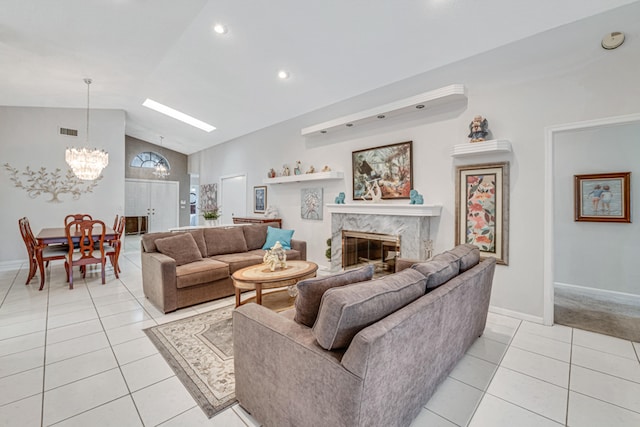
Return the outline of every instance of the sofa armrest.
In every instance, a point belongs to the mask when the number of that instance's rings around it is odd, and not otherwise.
[[[234,369],[236,397],[242,406],[264,425],[315,425],[348,426],[357,425],[362,388],[362,380],[344,368],[340,361],[342,353],[324,350],[317,344],[310,328],[295,322],[260,305],[246,304],[236,309],[233,314]]]
[[[307,260],[307,249],[306,251],[307,246],[306,241],[292,239],[291,242],[291,248],[300,252],[300,259],[303,260]]]
[[[177,309],[177,288],[176,265],[175,260],[163,254],[156,252],[141,252],[143,288],[144,294],[154,305],[165,313],[173,311]]]

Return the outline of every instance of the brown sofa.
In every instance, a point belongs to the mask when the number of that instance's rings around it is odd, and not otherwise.
[[[241,306],[233,312],[233,329],[236,394],[239,403],[263,426],[409,426],[437,388],[484,329],[488,310],[495,260],[491,258],[479,263],[478,249],[469,245],[461,245],[426,262],[381,278],[344,285],[340,277],[333,279],[322,296],[315,320],[291,311],[278,314],[254,303]],[[303,309],[313,314],[312,300],[306,304],[296,299],[296,310]],[[314,321],[311,328],[294,320]],[[320,277],[314,284],[320,287],[323,283]],[[318,293],[308,292],[316,299]]]
[[[225,227],[201,228],[179,232],[150,233],[143,235],[141,241],[141,259],[144,294],[155,306],[165,313],[184,307],[232,295],[234,291],[231,275],[240,268],[262,263],[264,252],[262,248],[266,240],[268,226],[277,227],[277,223]],[[306,241],[291,240],[291,249],[286,251],[288,260],[306,260]]]

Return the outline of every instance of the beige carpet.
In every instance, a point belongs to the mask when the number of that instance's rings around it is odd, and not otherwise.
[[[150,328],[144,331],[152,341],[205,413],[210,418],[220,411],[235,403],[235,386],[232,332],[232,313],[235,306],[231,305],[193,316]]]
[[[640,306],[623,300],[605,299],[598,296],[566,288],[556,287],[554,299],[554,323],[604,334],[631,341],[640,342]]]

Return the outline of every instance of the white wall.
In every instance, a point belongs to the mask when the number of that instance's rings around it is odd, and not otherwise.
[[[442,216],[431,224],[436,253],[454,245],[454,171],[457,164],[449,155],[453,145],[467,142],[468,124],[476,113],[487,117],[494,137],[513,141],[514,154],[506,156],[483,156],[464,162],[469,163],[509,160],[511,164],[510,227],[509,266],[497,266],[491,304],[539,319],[543,316],[543,248],[544,128],[551,125],[640,112],[640,87],[637,83],[637,72],[640,62],[640,49],[631,40],[640,36],[633,18],[620,19],[618,29],[626,31],[630,41],[615,51],[605,51],[598,45],[601,35],[611,30],[589,20],[573,24],[592,28],[593,40],[574,40],[572,26],[567,26],[425,74],[392,84],[378,90],[302,116],[190,156],[189,163],[190,172],[199,174],[201,183],[218,182],[218,176],[247,171],[250,196],[252,186],[260,185],[270,167],[280,170],[284,162],[293,165],[299,158],[306,169],[312,163],[317,169],[326,164],[345,173],[345,180],[317,183],[324,187],[325,203],[331,202],[339,191],[351,192],[351,152],[360,149],[410,140],[414,142],[414,187],[424,194],[426,204],[443,203]],[[351,128],[338,137],[323,139],[300,137],[301,128],[447,85],[453,83],[464,83],[469,89],[469,103],[419,120],[399,120],[363,130]],[[268,203],[279,207],[284,227],[296,229],[294,237],[308,241],[308,259],[327,265],[324,255],[325,241],[330,234],[330,217],[325,210],[323,222],[300,220],[300,189],[310,184],[269,185]]]
[[[554,140],[554,188],[555,282],[597,289],[640,295],[640,271],[637,267],[637,256],[640,251],[640,226],[637,215],[632,208],[632,223],[573,222],[574,206],[573,174],[583,174],[631,171],[631,195],[632,207],[640,198],[640,163],[640,145],[637,137],[640,132],[640,124],[635,123],[588,130],[566,132],[556,134]]]
[[[49,203],[50,193],[31,199],[23,189],[16,188],[10,180],[10,176],[3,165],[0,174],[0,198],[2,206],[0,213],[0,233],[3,237],[3,243],[0,247],[0,262],[26,260],[27,254],[17,226],[18,219],[24,216],[28,217],[33,230],[36,235],[41,228],[63,226],[64,217],[71,213],[87,213],[111,226],[115,215],[124,213],[124,138],[125,116],[123,110],[91,110],[90,127],[90,146],[102,148],[109,152],[109,164],[103,173],[104,177],[92,193],[82,194],[78,200],[73,200],[72,194],[60,194],[61,203]],[[63,156],[66,146],[86,146],[86,109],[11,107],[0,107],[0,164],[8,163],[22,172],[28,166],[33,170],[44,166],[49,172],[59,168],[65,173],[68,167]],[[78,129],[78,138],[59,135],[59,127]]]

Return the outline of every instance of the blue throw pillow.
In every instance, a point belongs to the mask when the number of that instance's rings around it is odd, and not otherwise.
[[[269,226],[268,226],[267,230],[267,234],[266,241],[262,248],[263,249],[271,249],[274,245],[278,240],[282,246],[285,250],[291,250],[291,240],[294,230],[286,230]]]

